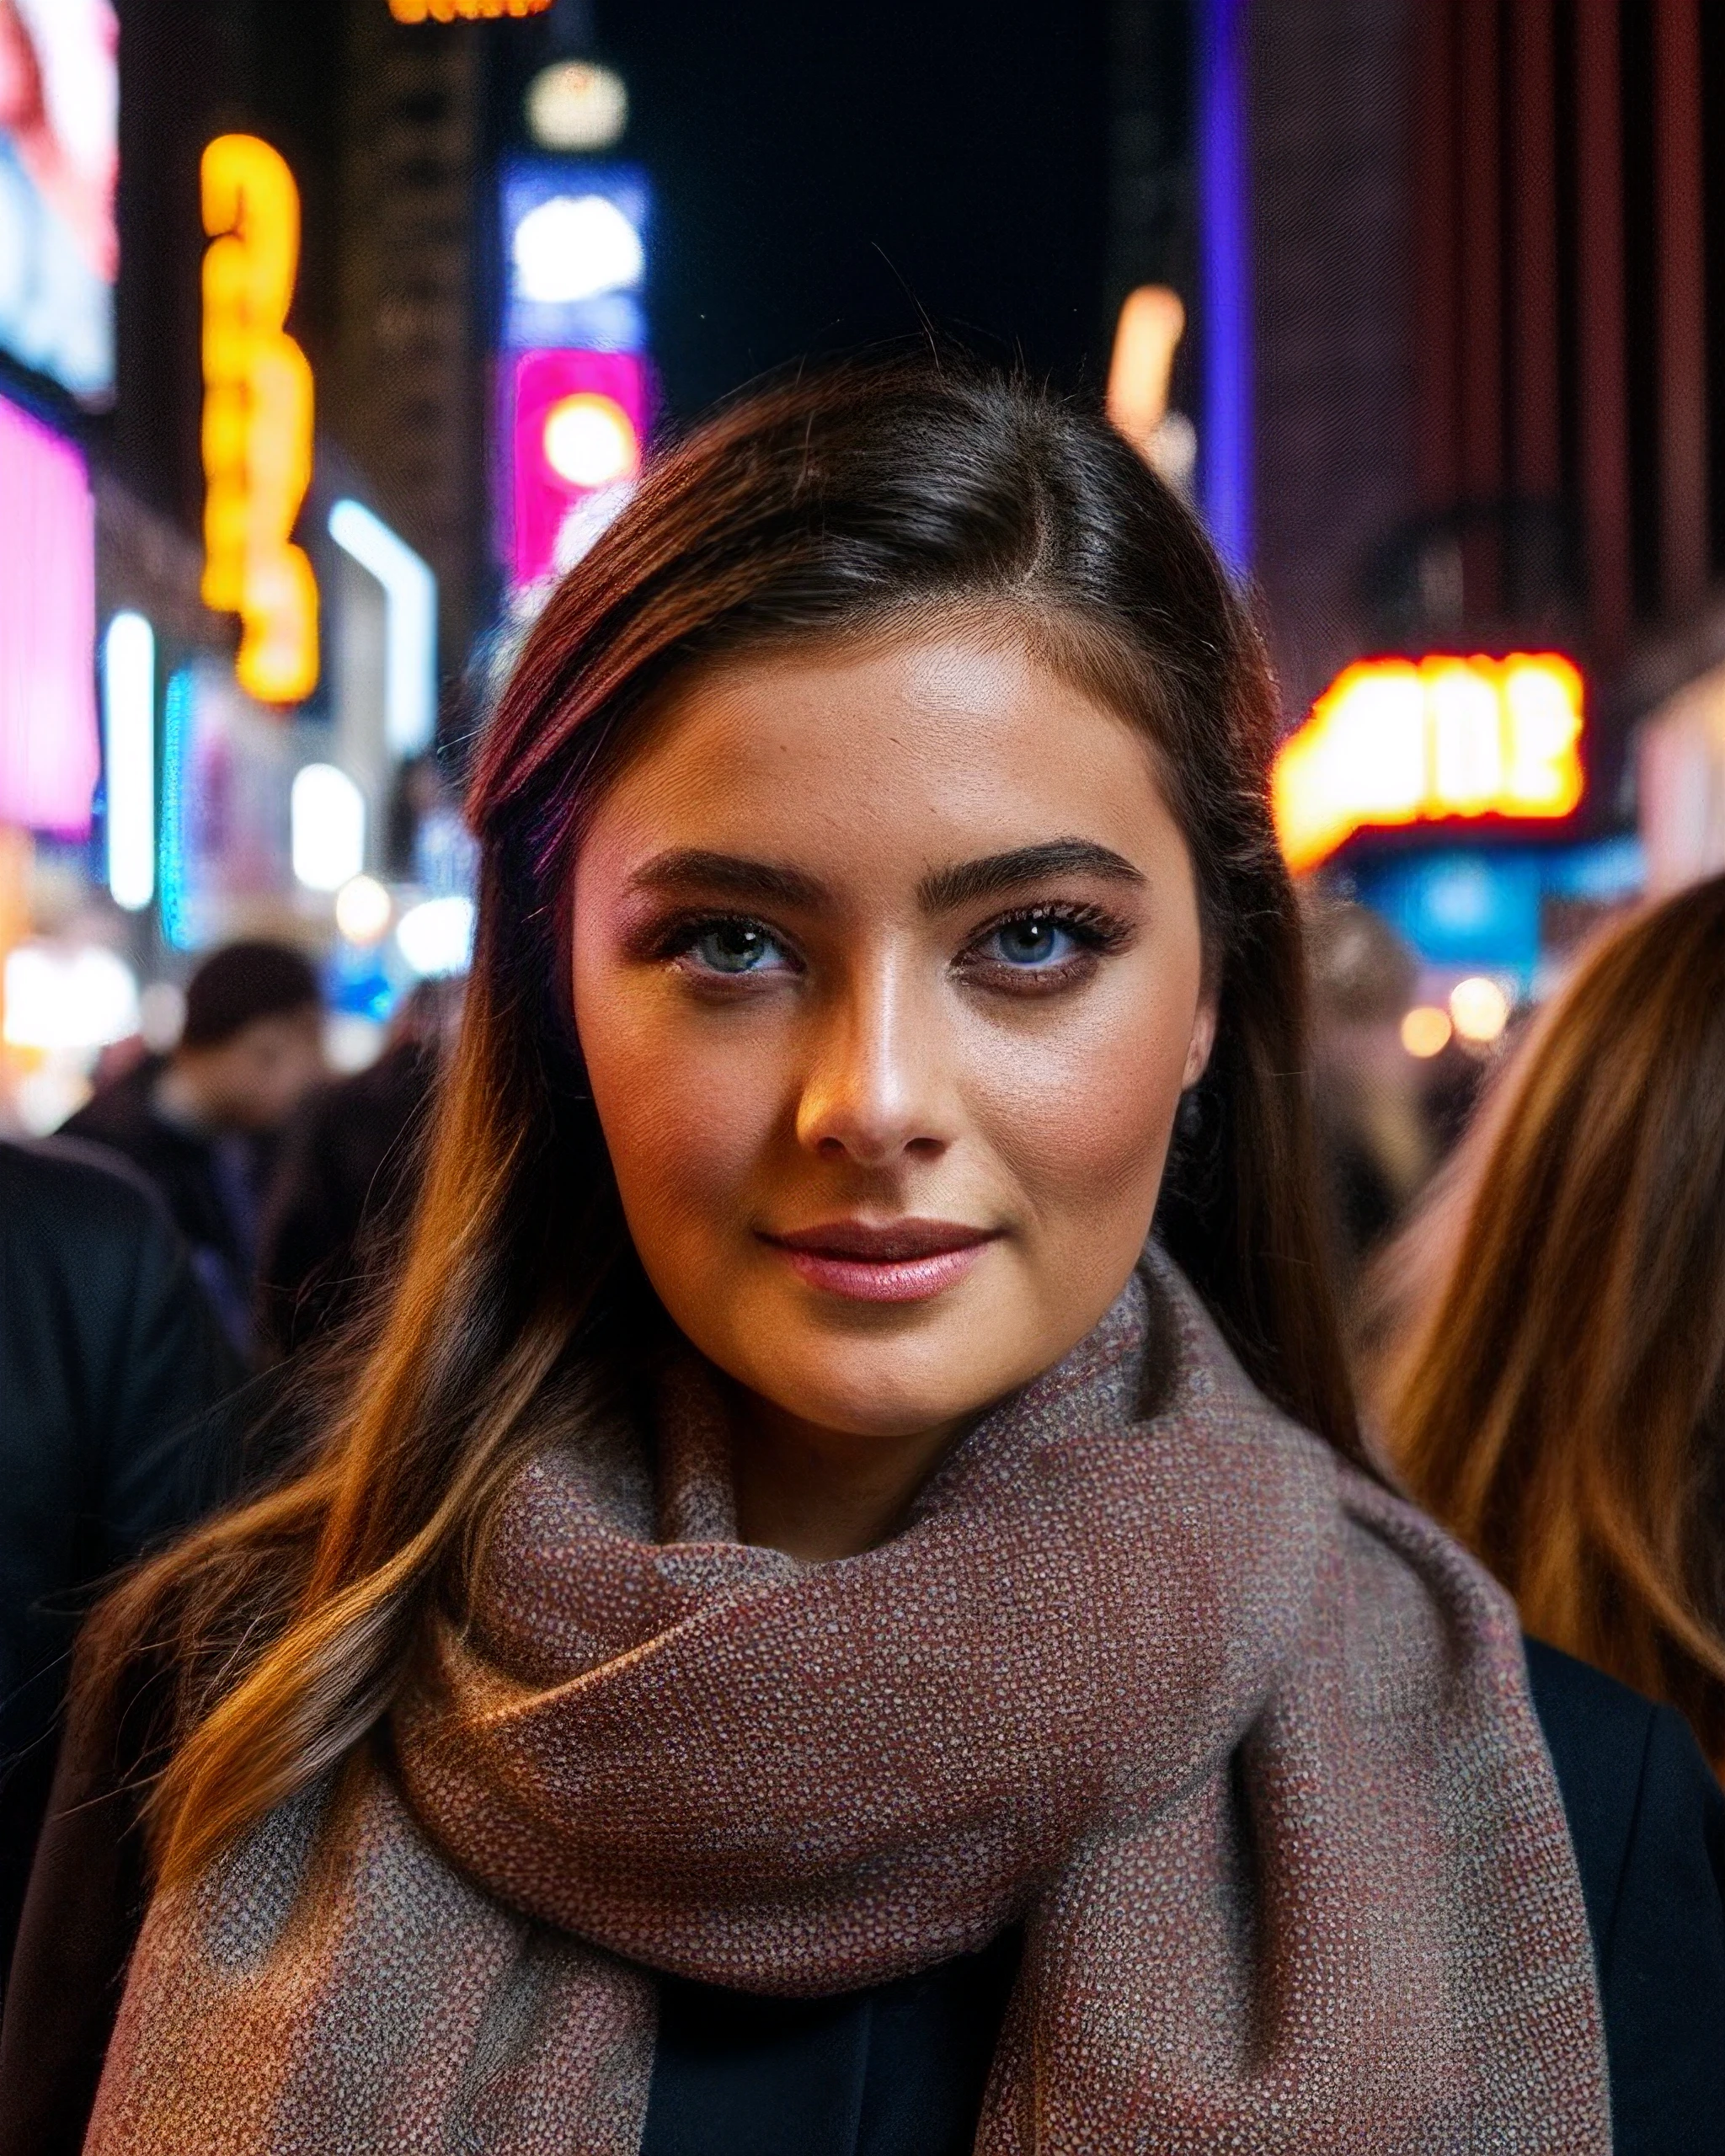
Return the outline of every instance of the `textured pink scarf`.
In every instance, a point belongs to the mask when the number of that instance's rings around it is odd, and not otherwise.
[[[814,1568],[736,1542],[717,1389],[692,1369],[666,1386],[657,1504],[641,1450],[621,1440],[540,1455],[513,1488],[488,1561],[478,1617],[393,1721],[396,1777],[366,1772],[287,1804],[193,1889],[156,1899],[140,1943],[87,2146],[99,2156],[460,2150],[495,2156],[634,2156],[644,2122],[656,2024],[652,1968],[766,1993],[838,1993],[934,1965],[1025,1921],[1027,1950],[996,2057],[976,2147],[989,2156],[1059,2151],[1609,2151],[1601,2028],[1582,1896],[1508,1600],[1435,1528],[1264,1406],[1172,1268],[1153,1257],[1092,1337],[975,1430],[936,1476],[902,1534],[868,1556]]]

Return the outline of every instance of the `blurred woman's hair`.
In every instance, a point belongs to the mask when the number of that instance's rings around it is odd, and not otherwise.
[[[1529,1033],[1418,1216],[1374,1267],[1364,1310],[1365,1392],[1386,1444],[1414,1494],[1510,1588],[1529,1631],[1683,1710],[1716,1766],[1725,1766],[1725,877],[1668,898],[1605,936]]]
[[[1299,916],[1268,811],[1278,706],[1258,638],[1194,517],[1097,415],[961,366],[924,365],[806,377],[742,401],[657,459],[630,505],[555,592],[528,638],[473,767],[467,814],[482,846],[477,942],[460,1034],[442,1088],[419,1210],[362,1356],[333,1390],[323,1437],[299,1477],[199,1533],[118,1593],[93,1636],[90,1697],[152,1644],[174,1673],[180,1738],[148,1801],[161,1876],[184,1879],[265,1812],[345,1756],[382,1720],[400,1689],[435,1598],[459,1614],[497,1497],[526,1449],[635,1397],[664,1317],[630,1247],[571,1017],[569,881],[585,823],[673,676],[719,656],[969,621],[1013,638],[1141,730],[1190,851],[1220,1026],[1209,1073],[1183,1122],[1159,1215],[1162,1233],[1267,1395],[1351,1456],[1359,1439],[1323,1251],[1305,1091],[1305,979]]]

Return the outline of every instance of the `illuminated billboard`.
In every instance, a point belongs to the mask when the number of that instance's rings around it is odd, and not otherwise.
[[[101,401],[113,387],[113,289],[119,257],[114,204],[117,150],[117,23],[111,0],[0,0],[0,348],[82,398]]]
[[[291,792],[299,756],[293,734],[237,687],[231,668],[202,658],[176,671],[166,685],[160,775],[157,878],[163,933],[175,948],[199,949],[243,929],[256,905],[291,887]]]
[[[526,584],[572,566],[622,503],[639,472],[649,414],[649,387],[645,363],[634,355],[575,350],[522,353],[513,359],[509,435],[511,441],[510,563],[516,584]]]
[[[0,822],[76,837],[88,834],[99,762],[95,690],[95,562],[93,504],[83,458],[72,445],[12,403],[0,398]]]
[[[300,245],[300,199],[292,174],[278,152],[257,136],[228,133],[208,144],[200,167],[203,225],[210,240],[202,270],[204,402],[201,440],[206,479],[204,602],[214,611],[238,612],[243,627],[235,670],[241,686],[264,702],[291,704],[309,696],[319,676],[318,591],[309,558],[291,539],[312,472],[314,384],[305,354],[285,328],[296,278]]]
[[[574,347],[601,352],[639,352],[646,340],[644,300],[650,196],[645,177],[634,168],[565,158],[519,158],[505,168],[501,194],[505,286],[503,344],[513,351]]]
[[[1583,719],[1583,678],[1567,657],[1549,654],[1370,659],[1347,667],[1315,705],[1308,720],[1279,750],[1272,783],[1275,821],[1284,857],[1295,872],[1315,867],[1359,830],[1484,818],[1539,820],[1567,818],[1580,803],[1585,784],[1580,750]]]
[[[508,18],[522,19],[546,12],[551,0],[389,0],[390,13],[397,21],[407,24],[489,20]]]
[[[496,483],[501,555],[518,590],[571,568],[628,498],[641,466],[652,399],[644,307],[650,193],[638,169],[579,157],[527,157],[509,162],[501,176],[499,205],[505,265]]]

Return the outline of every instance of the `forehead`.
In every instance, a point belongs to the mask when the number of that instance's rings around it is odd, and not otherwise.
[[[905,853],[920,861],[1033,842],[1055,832],[1089,836],[1136,861],[1177,835],[1156,779],[1153,753],[1144,733],[1015,642],[945,631],[772,652],[708,665],[680,680],[665,696],[601,808],[590,835],[657,841],[673,826],[681,842],[782,851],[787,844],[829,850],[838,857]]]

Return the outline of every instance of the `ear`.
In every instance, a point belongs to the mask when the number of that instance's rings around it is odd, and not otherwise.
[[[1194,1018],[1182,1079],[1183,1091],[1195,1085],[1204,1073],[1214,1044],[1218,1019],[1217,999],[1213,993],[1200,1000]]]

